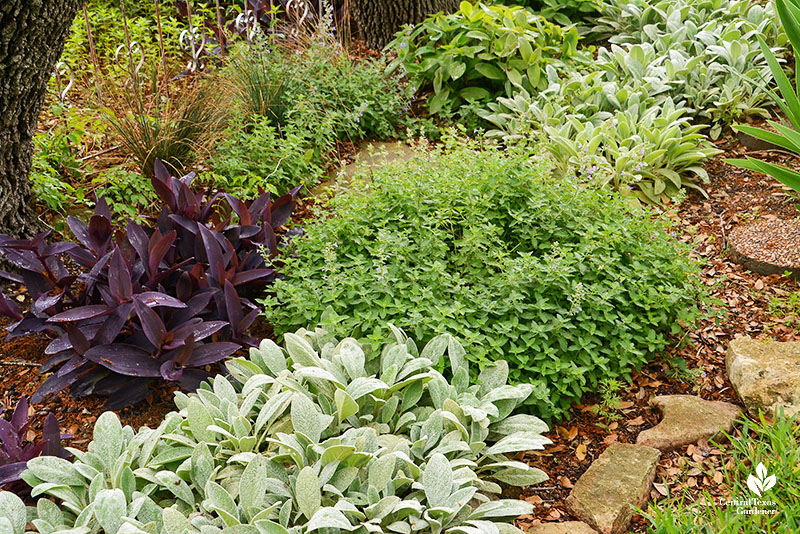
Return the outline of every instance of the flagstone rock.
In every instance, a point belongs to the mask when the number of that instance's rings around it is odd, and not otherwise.
[[[706,440],[717,434],[720,430],[729,433],[733,430],[734,422],[740,413],[740,408],[730,403],[715,401],[708,401],[696,396],[688,395],[668,395],[655,397],[651,403],[663,414],[661,422],[653,428],[640,432],[635,443],[665,451],[693,443],[701,439]]]
[[[527,530],[528,534],[597,534],[597,532],[586,524],[586,523],[574,521],[568,521],[570,522],[554,523],[543,523],[535,526]]]
[[[348,184],[356,175],[368,176],[372,170],[395,163],[405,163],[414,157],[416,153],[414,149],[406,143],[397,141],[370,141],[361,145],[358,152],[353,159],[353,162],[346,165],[337,167],[330,172],[326,181],[315,188],[312,192],[313,197],[323,197],[331,192],[333,185],[343,186]]]
[[[617,443],[613,443],[598,457],[578,480],[566,501],[567,509],[576,517],[601,534],[617,534],[623,532],[628,525],[633,512],[631,507],[643,507],[647,502],[655,475],[656,467],[661,454],[659,450],[647,446]]]
[[[726,367],[728,376],[735,390],[750,414],[757,416],[759,411],[771,416],[781,406],[787,416],[800,413],[800,342],[766,342],[744,337],[735,339],[730,343],[726,358]]]

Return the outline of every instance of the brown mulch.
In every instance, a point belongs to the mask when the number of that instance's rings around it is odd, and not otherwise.
[[[682,347],[673,349],[661,360],[634,374],[632,384],[619,391],[621,405],[606,418],[596,414],[602,398],[588,395],[582,405],[572,406],[570,419],[561,423],[547,434],[554,444],[544,450],[520,454],[518,458],[545,471],[551,479],[539,486],[525,488],[520,497],[534,505],[535,513],[517,520],[522,529],[544,522],[577,520],[565,510],[564,502],[578,478],[612,442],[634,443],[639,432],[657,424],[660,416],[648,404],[654,395],[675,394],[694,394],[706,399],[739,403],[725,372],[725,354],[730,340],[742,336],[788,341],[800,340],[796,316],[779,317],[771,313],[770,304],[773,299],[785,297],[799,288],[793,280],[778,275],[764,276],[749,272],[730,259],[728,239],[733,229],[755,219],[789,219],[798,217],[795,198],[779,183],[767,177],[726,164],[723,159],[748,155],[762,158],[766,154],[749,152],[735,140],[717,143],[724,152],[706,165],[712,182],[705,187],[710,199],[694,191],[667,215],[674,221],[673,230],[679,240],[692,246],[692,255],[704,262],[702,278],[715,302],[715,314],[689,333]],[[704,489],[715,496],[725,495],[720,467],[726,460],[724,451],[706,443],[696,443],[662,455],[651,496],[655,500],[687,491],[696,501]],[[698,377],[670,371],[667,361],[681,357]],[[629,530],[642,533],[648,524],[642,516],[635,516]],[[768,153],[769,161],[788,163],[786,155]]]

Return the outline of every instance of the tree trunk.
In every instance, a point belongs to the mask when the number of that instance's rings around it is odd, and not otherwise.
[[[416,24],[421,22],[430,14],[440,12],[451,13],[457,10],[460,4],[460,0],[350,0],[353,16],[360,39],[369,47],[378,50],[382,49],[393,39],[395,34],[406,24]]]
[[[32,138],[35,131],[39,113],[45,99],[48,81],[60,56],[72,22],[83,0],[0,0],[0,232],[16,236],[29,235],[39,227],[33,207],[29,178],[33,149]]]

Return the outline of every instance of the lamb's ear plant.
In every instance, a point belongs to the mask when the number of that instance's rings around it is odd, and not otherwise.
[[[747,125],[737,125],[735,129],[758,139],[800,154],[800,97],[797,90],[791,83],[776,57],[771,51],[762,37],[758,36],[759,43],[778,86],[780,96],[773,91],[768,92],[780,108],[791,124],[790,126],[773,121],[767,121],[777,132]],[[800,193],[800,173],[783,166],[749,157],[745,159],[728,159],[726,162],[742,168],[766,174]],[[775,0],[775,5],[782,25],[788,36],[797,57],[800,46],[800,0]]]
[[[505,454],[540,448],[551,442],[541,434],[548,427],[535,416],[511,413],[532,393],[529,385],[507,386],[508,366],[502,361],[484,368],[477,385],[470,385],[465,348],[448,334],[435,337],[421,351],[400,329],[389,326],[394,335],[371,354],[353,339],[336,340],[322,329],[286,334],[283,348],[268,340],[250,351],[250,357],[227,361],[230,377],[218,376],[191,395],[175,394],[179,411],[168,414],[158,429],[123,427],[113,413],[107,411],[98,420],[87,452],[73,451],[74,463],[57,458],[34,458],[22,478],[33,487],[32,495],[54,497],[58,505],[45,499],[39,501],[33,522],[41,534],[226,534],[304,534],[319,531],[480,534],[519,534],[509,520],[532,511],[527,501],[500,499],[501,485],[533,485],[548,479],[542,471],[508,458]],[[0,533],[22,534],[19,508],[14,500],[5,520],[0,512]],[[1,493],[0,499],[15,500]]]

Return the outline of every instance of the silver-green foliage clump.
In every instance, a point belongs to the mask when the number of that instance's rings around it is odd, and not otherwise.
[[[285,334],[285,350],[267,340],[247,358],[226,362],[234,381],[220,375],[191,395],[177,394],[178,412],[169,413],[158,429],[122,427],[116,416],[107,412],[98,419],[88,452],[74,451],[74,463],[51,456],[33,459],[23,477],[33,488],[32,496],[54,496],[60,505],[40,499],[36,510],[25,510],[13,495],[1,492],[0,533],[22,534],[29,514],[41,534],[143,533],[156,534],[301,534],[309,532],[397,533],[510,534],[519,531],[507,520],[532,511],[526,501],[498,499],[502,484],[535,485],[548,477],[541,471],[505,457],[507,453],[541,448],[550,441],[540,434],[548,427],[535,416],[510,414],[531,392],[531,385],[507,386],[508,367],[504,360],[488,366],[480,373],[479,385],[470,385],[466,351],[451,335],[439,335],[421,350],[401,331],[391,326],[395,339],[382,345],[381,356],[367,362],[363,350],[354,339],[335,340],[322,329]],[[435,368],[445,360],[453,372],[449,380]]]

